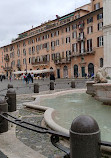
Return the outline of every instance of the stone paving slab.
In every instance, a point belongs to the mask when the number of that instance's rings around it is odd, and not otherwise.
[[[12,129],[7,132],[4,133],[0,135],[0,149],[3,153],[7,155],[7,157],[2,157],[5,158],[47,158],[39,153],[40,152],[35,151],[29,147],[24,144],[16,138],[15,133],[15,127],[12,128]],[[2,158],[1,156],[0,158]]]

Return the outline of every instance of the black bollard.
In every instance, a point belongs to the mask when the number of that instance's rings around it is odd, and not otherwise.
[[[50,81],[50,90],[54,90],[54,82],[52,81]]]
[[[7,100],[8,106],[8,112],[12,112],[16,111],[16,93],[14,89],[12,88],[8,89],[7,92],[6,97],[9,99]]]
[[[34,93],[39,93],[39,84],[38,83],[34,83]]]
[[[8,131],[8,121],[2,117],[0,115],[0,133],[3,133]],[[5,99],[0,98],[0,112],[8,112],[8,105]]]
[[[7,88],[10,89],[8,88],[13,88],[13,85],[12,84],[8,84]]]
[[[72,123],[70,131],[70,154],[71,158],[99,158],[101,157],[100,150],[99,141],[100,143],[100,131],[97,123],[92,117],[83,115],[78,117],[72,122]]]
[[[73,79],[71,82],[71,88],[75,88],[75,81]]]

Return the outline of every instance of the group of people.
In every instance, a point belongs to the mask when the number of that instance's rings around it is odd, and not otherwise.
[[[33,73],[29,74],[31,73],[26,74],[28,73],[24,74],[22,74],[22,79],[24,84],[24,81],[29,84],[29,82],[33,83],[33,79],[34,75]]]

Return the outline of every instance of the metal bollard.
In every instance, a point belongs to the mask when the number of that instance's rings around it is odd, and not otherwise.
[[[50,81],[50,90],[54,90],[54,82],[52,81]]]
[[[0,133],[3,133],[8,131],[8,121],[2,117],[0,115]],[[0,112],[8,112],[8,105],[5,99],[0,98]]]
[[[13,88],[13,85],[12,84],[8,84],[7,88],[10,89],[8,88]]]
[[[12,88],[8,89],[7,92],[6,97],[8,97],[7,104],[8,102],[8,112],[12,112],[16,111],[16,93],[14,89]]]
[[[71,82],[71,88],[75,88],[75,81],[73,79]]]
[[[39,93],[39,84],[38,83],[34,83],[34,93]]]
[[[72,123],[70,131],[70,152],[71,158],[99,158],[101,157],[100,150],[99,141],[100,143],[100,131],[97,123],[92,117],[83,115],[78,117],[72,122]]]

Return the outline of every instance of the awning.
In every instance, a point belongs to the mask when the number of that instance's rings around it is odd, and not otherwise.
[[[27,69],[27,73],[39,74],[43,73],[52,72],[55,70],[51,69],[44,69],[42,70],[28,70]],[[25,74],[26,72],[26,71],[15,71],[17,72],[13,72],[13,74]]]

